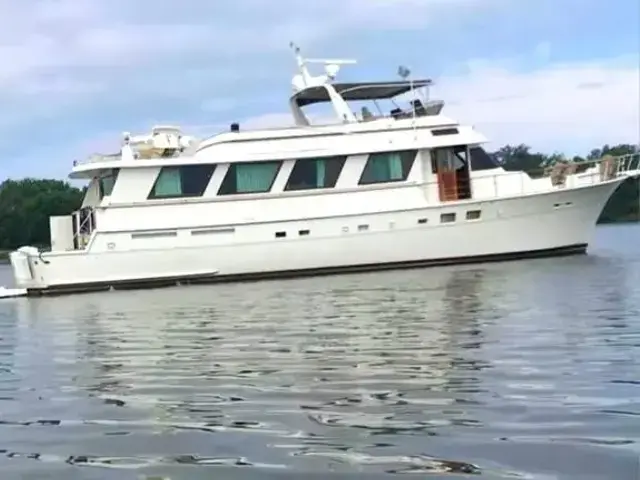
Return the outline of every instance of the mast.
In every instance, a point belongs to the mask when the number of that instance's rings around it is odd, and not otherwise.
[[[345,123],[357,122],[357,119],[344,99],[337,92],[331,83],[334,80],[342,65],[351,64],[357,64],[356,60],[344,59],[319,59],[303,58],[300,52],[300,48],[291,41],[290,46],[294,51],[299,72],[292,80],[292,86],[295,93],[311,88],[316,88],[320,87],[326,90],[331,100],[332,105],[337,116]],[[309,63],[324,64],[325,75],[312,76],[307,67]],[[298,107],[298,112],[294,110],[294,115],[297,123],[301,122],[304,117]],[[297,107],[292,104],[292,108]]]

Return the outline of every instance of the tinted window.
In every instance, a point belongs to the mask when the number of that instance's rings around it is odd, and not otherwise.
[[[105,196],[110,196],[112,192],[116,182],[119,171],[119,169],[112,169],[109,173],[102,175],[99,180],[99,195],[101,200]]]
[[[270,191],[282,162],[278,161],[266,161],[264,162],[251,162],[230,164],[229,168],[222,183],[218,193],[220,195],[235,194],[258,193],[262,193]]]
[[[216,165],[208,164],[201,165],[188,165],[180,166],[162,167],[158,177],[155,182],[148,198],[153,199],[158,198],[198,197],[203,195],[214,171]]]
[[[439,136],[457,134],[459,129],[455,128],[446,128],[442,129],[432,130],[431,132],[433,136]]]
[[[452,147],[435,148],[430,151],[431,157],[432,171],[433,173],[444,172],[450,172],[462,169],[468,163],[466,151],[466,146],[456,146]]]
[[[333,188],[336,184],[338,178],[346,160],[346,156],[331,157],[312,159],[301,159],[296,161],[284,190],[303,190],[321,188]]]
[[[481,147],[471,147],[470,150],[470,159],[471,169],[476,171],[490,169],[498,168],[499,166],[497,162]]]
[[[416,157],[417,150],[408,150],[410,151],[389,152],[370,154],[360,179],[359,184],[370,184],[391,182],[402,181],[406,180]]]

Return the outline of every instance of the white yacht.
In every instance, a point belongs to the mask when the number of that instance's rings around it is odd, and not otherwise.
[[[487,140],[479,131],[442,114],[444,101],[430,101],[423,95],[431,81],[410,78],[410,71],[400,67],[398,81],[343,83],[334,81],[341,65],[352,61],[303,59],[296,48],[299,73],[294,76],[290,105],[294,122],[292,127],[246,131],[235,122],[228,131],[203,140],[183,135],[179,127],[154,127],[148,136],[124,134],[120,153],[96,156],[73,166],[70,178],[90,181],[80,210],[68,216],[51,217],[51,251],[24,246],[9,255],[17,285],[30,295],[329,273],[585,253],[604,205],[623,179],[640,174],[637,157],[609,158],[585,168],[559,164],[550,175],[535,178],[524,172],[506,171],[481,148]],[[331,106],[337,120],[327,124],[312,124],[306,108],[321,103]],[[325,74],[313,77],[307,67],[308,63],[324,63]],[[385,101],[393,108],[380,108]]]

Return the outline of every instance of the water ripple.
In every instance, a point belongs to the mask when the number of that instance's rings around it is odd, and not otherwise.
[[[404,474],[466,478],[580,479],[635,478],[640,441],[637,418],[640,414],[640,299],[636,286],[640,276],[640,262],[616,254],[545,261],[346,276],[321,279],[96,294],[0,302],[0,469],[20,476],[46,464],[49,477],[58,480],[72,477],[74,469],[122,472],[118,478],[210,478],[193,476],[212,467],[262,473],[274,471],[279,475],[359,475],[363,478],[393,477]]]

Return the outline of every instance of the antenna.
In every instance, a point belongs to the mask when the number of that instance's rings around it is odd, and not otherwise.
[[[305,67],[304,66],[304,61],[301,56],[300,49],[292,40],[290,43],[290,47],[294,52],[297,62],[299,68]]]
[[[334,59],[310,58],[306,59],[302,58],[300,49],[298,45],[291,41],[289,45],[292,50],[293,50],[299,65],[300,66],[310,63],[337,64],[335,65],[350,64],[355,64],[358,62],[356,60],[348,59]]]
[[[295,90],[299,90],[313,86],[321,85],[335,79],[340,69],[340,65],[353,64],[357,64],[356,60],[346,59],[339,59],[303,58],[300,52],[300,48],[291,40],[290,45],[295,54],[297,63],[299,70],[299,74],[295,76],[292,82]],[[307,69],[307,64],[324,64],[325,75],[316,76],[312,76]]]
[[[404,80],[409,79],[411,91],[415,99],[422,96],[422,101],[426,104],[429,100],[429,85],[424,86],[425,92],[423,93],[422,91],[418,92],[418,91],[414,89],[413,82],[411,75],[411,70],[407,67],[403,65],[398,66],[397,74]]]
[[[306,59],[305,62],[308,63],[315,63],[334,64],[338,65],[347,64],[356,64],[357,62],[356,60],[346,59],[324,59],[318,58],[320,59]]]
[[[410,76],[411,72],[408,68],[402,65],[400,65],[397,72],[400,77],[404,79],[405,79]]]
[[[413,97],[413,101],[410,102],[411,106],[412,115],[414,123],[414,130],[415,126],[416,108],[415,101],[417,99],[416,93],[414,89],[413,80],[411,77],[411,72],[409,68],[403,65],[399,65],[397,73],[404,81],[409,77],[410,87],[410,91]]]

